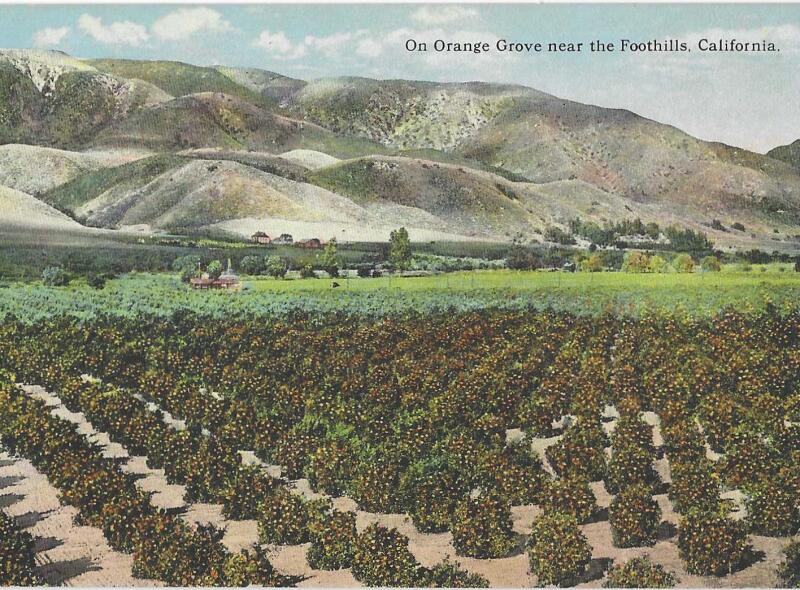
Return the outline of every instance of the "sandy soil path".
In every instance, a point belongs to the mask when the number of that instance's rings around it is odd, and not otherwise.
[[[692,576],[686,572],[678,555],[677,542],[678,516],[673,510],[665,491],[655,497],[663,512],[660,539],[654,547],[619,549],[613,546],[607,512],[612,498],[601,483],[593,483],[592,488],[600,508],[597,519],[580,527],[593,547],[593,560],[579,587],[600,587],[612,562],[621,563],[635,556],[646,555],[679,577],[679,587],[774,587],[776,583],[775,568],[789,540],[752,536],[754,555],[748,566],[733,574],[718,578]],[[359,532],[374,522],[397,529],[409,538],[409,549],[423,565],[430,567],[448,557],[461,564],[463,568],[486,577],[492,587],[531,587],[537,580],[528,572],[528,559],[522,546],[540,509],[533,505],[513,507],[512,514],[514,529],[520,536],[520,549],[508,558],[484,560],[460,557],[455,554],[451,533],[427,534],[418,532],[408,516],[403,514],[377,514],[358,510],[355,502],[348,497],[330,498],[337,509],[355,511]],[[258,543],[256,521],[229,522],[222,516],[220,504],[183,504],[183,486],[169,486],[163,478],[163,471],[147,469],[142,457],[131,457],[123,468],[142,476],[140,483],[143,489],[154,491],[161,502],[183,511],[183,518],[192,523],[209,523],[228,528],[223,542],[233,551]],[[329,571],[312,570],[306,560],[307,544],[293,546],[267,546],[273,565],[286,574],[304,576],[303,587],[359,587],[349,570]],[[95,432],[81,414],[71,414],[60,405],[60,401],[40,388],[30,388],[31,394],[46,400],[59,414],[78,423],[83,432],[105,446],[109,456],[128,457],[123,448],[110,443],[105,435]],[[273,476],[280,476],[281,466],[264,464],[250,451],[240,450],[244,464],[258,464]],[[546,469],[552,473],[544,453],[547,447],[559,440],[560,435],[549,438],[531,439],[531,447],[542,457]],[[324,496],[312,491],[307,480],[301,479],[289,483],[292,489],[310,499]],[[663,444],[657,415],[646,413],[643,418],[654,427],[654,443],[658,448]],[[740,493],[736,490],[724,493],[738,509],[734,514],[737,519],[744,516]],[[606,432],[613,432],[618,415],[612,406],[604,412]],[[656,461],[655,468],[667,484],[670,480],[668,461],[663,458]],[[186,423],[164,412],[166,423],[177,429],[185,428]],[[520,440],[525,436],[519,431],[507,431],[508,440]],[[148,403],[151,410],[157,409],[156,404]]]
[[[35,537],[37,572],[51,585],[94,587],[113,586],[149,587],[162,585],[159,581],[134,579],[131,574],[133,557],[110,549],[99,528],[74,525],[74,517],[79,513],[74,507],[61,505],[58,498],[58,490],[27,460],[13,456],[0,449],[0,506],[8,515],[13,516],[21,527]]]

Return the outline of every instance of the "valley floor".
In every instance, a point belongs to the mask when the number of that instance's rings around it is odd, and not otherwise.
[[[234,317],[240,315],[283,315],[294,312],[317,314],[338,313],[373,316],[392,314],[425,313],[489,308],[534,309],[548,308],[582,314],[593,314],[611,310],[632,315],[654,312],[684,312],[689,314],[708,315],[729,307],[747,311],[771,305],[781,309],[794,308],[800,298],[800,273],[794,272],[790,264],[755,266],[747,272],[727,267],[719,273],[647,274],[617,272],[587,273],[493,270],[450,273],[413,277],[314,279],[275,279],[264,277],[245,277],[240,292],[194,291],[171,274],[131,274],[109,281],[103,290],[95,290],[79,280],[67,287],[45,287],[39,281],[6,283],[0,291],[0,316],[12,314],[30,321],[66,312],[87,318],[101,312],[131,317],[141,314],[168,315],[181,308],[216,317]]]

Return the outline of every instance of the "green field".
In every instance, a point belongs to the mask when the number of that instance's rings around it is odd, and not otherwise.
[[[795,308],[800,297],[800,273],[795,273],[789,265],[754,266],[748,273],[729,266],[719,273],[665,274],[526,272],[500,270],[442,274],[422,277],[340,278],[336,289],[330,279],[281,280],[256,277],[244,279],[242,292],[193,291],[171,274],[133,273],[108,282],[104,290],[94,290],[79,279],[67,287],[46,287],[39,283],[6,283],[0,291],[0,315],[11,314],[30,321],[67,312],[86,318],[105,313],[130,317],[142,314],[168,315],[185,308],[214,318],[297,314],[327,316],[335,314],[376,317],[391,314],[439,313],[490,308],[517,309],[554,309],[585,315],[608,311],[635,316],[662,312],[709,315],[731,306],[740,311],[760,310],[769,305],[784,310]]]

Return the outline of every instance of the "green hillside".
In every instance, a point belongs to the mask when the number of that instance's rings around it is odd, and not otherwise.
[[[141,160],[115,167],[92,171],[79,176],[72,180],[45,193],[41,196],[42,200],[62,210],[76,211],[81,206],[109,190],[122,188],[134,191],[164,172],[182,163],[186,159],[173,155],[157,155]]]
[[[274,107],[274,101],[236,82],[214,68],[202,67],[174,61],[158,61],[99,59],[85,61],[100,71],[122,78],[146,80],[174,97],[206,92],[217,92],[239,97],[264,107]]]
[[[792,143],[784,146],[780,146],[773,149],[768,152],[767,155],[773,158],[784,162],[790,165],[796,169],[800,170],[800,138]]]

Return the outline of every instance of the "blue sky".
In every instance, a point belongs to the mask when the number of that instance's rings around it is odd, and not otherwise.
[[[0,6],[0,44],[15,48],[37,47],[59,49],[78,57],[112,57],[179,60],[202,65],[220,64],[263,68],[306,79],[342,75],[446,81],[473,80],[520,83],[566,98],[609,107],[626,108],[662,122],[673,124],[696,136],[760,151],[800,138],[800,5],[505,5],[457,4],[437,5],[122,5]],[[438,38],[457,41],[560,41],[682,39],[694,47],[698,38],[734,38],[745,41],[772,40],[781,52],[754,54],[712,54],[695,51],[684,54],[535,54],[531,55],[408,53],[403,46],[408,38],[431,41]]]

